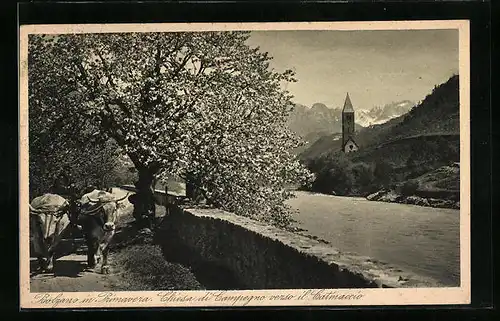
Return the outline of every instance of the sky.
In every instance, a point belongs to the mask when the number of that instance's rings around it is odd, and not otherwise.
[[[253,31],[247,43],[253,47],[258,46],[274,58],[269,65],[279,71],[294,69],[299,82],[288,84],[287,88],[294,96],[294,102],[310,106],[317,102],[325,104],[330,107],[342,107],[347,91],[355,109],[370,109],[375,106],[381,106],[395,101],[410,100],[417,103],[425,98],[435,86],[444,82],[454,74],[458,74],[458,30],[389,30],[387,31]]]

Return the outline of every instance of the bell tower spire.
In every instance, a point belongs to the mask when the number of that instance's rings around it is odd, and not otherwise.
[[[357,151],[358,147],[354,140],[355,130],[355,118],[354,111],[350,97],[348,92],[346,96],[342,113],[342,151],[346,153],[353,151]]]
[[[347,112],[352,113],[350,112],[354,113],[354,111],[349,95],[349,93],[347,93],[343,109],[343,113]]]

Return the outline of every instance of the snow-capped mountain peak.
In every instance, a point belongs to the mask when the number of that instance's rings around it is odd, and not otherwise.
[[[359,109],[355,111],[355,122],[363,127],[367,127],[384,123],[394,118],[398,117],[407,113],[414,107],[415,103],[407,100],[403,101],[395,102],[388,104],[383,107],[376,106],[369,110],[361,110]]]

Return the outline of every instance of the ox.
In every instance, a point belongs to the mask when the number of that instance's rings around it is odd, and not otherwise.
[[[78,224],[82,227],[83,232],[87,246],[87,260],[88,268],[93,269],[101,260],[101,273],[109,273],[109,267],[107,261],[110,243],[115,233],[115,225],[117,217],[117,211],[118,203],[128,197],[128,195],[116,201],[111,193],[96,189],[91,192],[83,195],[79,202],[80,204],[80,211],[77,220]]]
[[[71,207],[69,202],[64,198],[56,194],[48,193],[34,198],[29,206],[30,210],[30,239],[33,251],[38,260],[39,266],[42,271],[51,271],[53,268],[53,261],[55,250],[61,239],[61,234],[69,227],[71,218],[70,211]]]

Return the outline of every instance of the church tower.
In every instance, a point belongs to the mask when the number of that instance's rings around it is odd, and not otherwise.
[[[342,151],[346,153],[352,152],[358,150],[358,146],[354,140],[355,132],[354,110],[348,93],[347,93],[344,105],[342,112]]]

